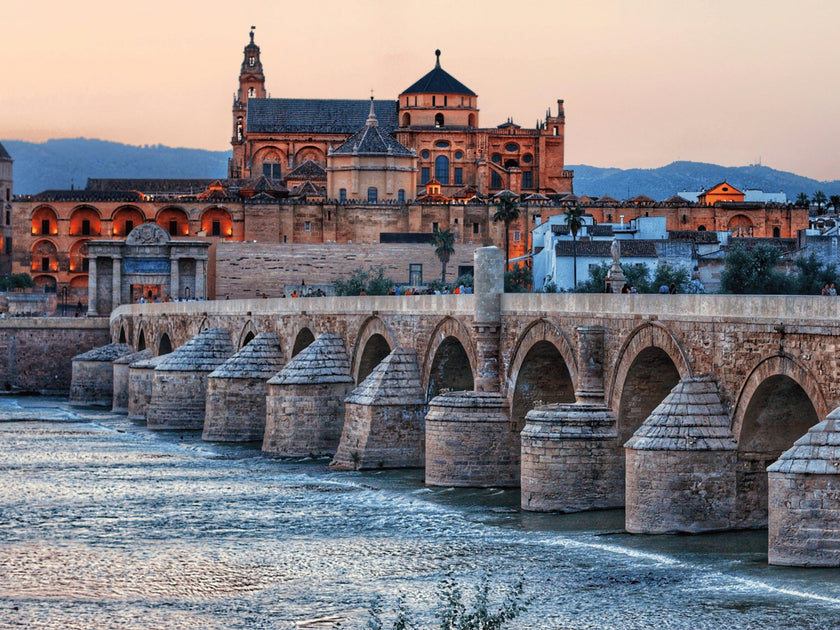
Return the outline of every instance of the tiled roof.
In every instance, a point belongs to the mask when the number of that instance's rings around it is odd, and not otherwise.
[[[312,181],[307,180],[294,188],[290,193],[290,197],[311,196],[322,196],[326,195],[326,188],[316,186]]]
[[[226,378],[261,379],[266,381],[271,378],[281,370],[285,363],[280,347],[278,333],[261,332],[234,355],[208,375],[208,378]]]
[[[401,144],[376,124],[366,124],[365,127],[355,133],[345,142],[333,151],[334,154],[344,155],[353,154],[385,154],[401,156],[412,156],[412,152]]]
[[[348,397],[346,402],[364,405],[424,405],[425,399],[415,351],[399,347],[394,349]]]
[[[796,239],[770,238],[748,237],[730,238],[730,246],[739,243],[748,251],[750,251],[757,246],[761,244],[768,244],[773,245],[779,249],[783,253],[789,253],[795,251],[797,247]]]
[[[718,238],[716,233],[711,231],[698,231],[683,230],[679,231],[668,231],[668,237],[670,241],[688,241],[699,244],[713,244],[718,242]]]
[[[307,160],[287,173],[286,179],[321,180],[326,180],[327,174],[325,169],[319,164],[312,160]]]
[[[229,332],[224,328],[206,329],[189,340],[184,344],[165,356],[164,360],[159,363],[155,369],[159,371],[200,371],[211,372],[223,364],[234,353]]]
[[[1,142],[0,145],[0,159],[12,159],[11,157]]]
[[[477,96],[475,93],[440,67],[440,50],[436,51],[437,60],[434,68],[412,85],[401,93],[401,95],[408,94],[462,94],[466,95]]]
[[[612,241],[577,241],[576,247],[573,251],[573,240],[561,240],[556,243],[555,251],[557,256],[568,257],[573,256],[575,250],[578,257],[596,257],[607,258],[611,257],[610,249]],[[635,240],[623,239],[618,241],[620,245],[620,256],[634,258],[658,258],[654,242],[650,240]]]
[[[95,348],[87,352],[74,356],[71,361],[92,361],[113,362],[114,360],[134,352],[130,345],[125,344],[113,343]]]
[[[604,237],[610,237],[614,235],[613,226],[608,224],[597,224],[595,225],[588,226],[587,230],[591,236]]]
[[[35,201],[66,201],[89,202],[118,201],[142,201],[143,197],[142,193],[130,190],[97,191],[81,190],[46,190],[31,196],[31,199]]]
[[[365,124],[369,112],[370,100],[324,99],[266,99],[252,98],[248,100],[247,133],[267,133],[284,132],[352,134]],[[374,110],[380,125],[388,132],[398,126],[397,109],[398,102],[391,100],[374,101]]]
[[[280,372],[268,381],[268,385],[314,385],[326,383],[352,383],[354,379],[350,375],[350,361],[340,335],[333,333],[324,333],[292,359]]]
[[[730,429],[730,419],[719,393],[717,385],[710,375],[702,375],[694,377],[683,378],[654,410],[626,444],[626,448],[637,450],[721,451],[734,450],[738,447]]]
[[[88,178],[85,191],[106,191],[110,192],[129,191],[140,191],[147,194],[160,193],[197,194],[206,190],[215,182],[220,181],[215,179],[160,179],[152,178],[144,179],[108,178]]]
[[[690,205],[691,203],[690,201],[678,195],[675,195],[667,199],[662,202],[663,205],[681,206],[686,205]]]
[[[798,474],[839,475],[840,471],[837,464],[840,459],[840,427],[837,422],[840,417],[840,410],[836,409],[827,415],[825,420],[810,428],[808,432],[796,441],[793,446],[782,454],[777,461],[768,468],[768,472]]]

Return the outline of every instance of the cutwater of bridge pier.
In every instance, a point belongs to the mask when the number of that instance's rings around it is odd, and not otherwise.
[[[785,564],[840,566],[840,434],[828,414],[840,404],[840,301],[823,297],[763,296],[582,294],[503,294],[503,256],[495,247],[477,251],[475,295],[301,298],[125,305],[110,314],[111,341],[164,356],[130,366],[129,413],[144,413],[151,429],[181,428],[177,416],[196,420],[194,395],[165,396],[186,387],[205,393],[204,437],[219,440],[252,440],[264,426],[263,449],[276,456],[331,455],[337,468],[425,466],[427,483],[435,485],[521,487],[523,510],[574,511],[625,506],[629,532],[691,532],[767,527],[770,506],[771,558]],[[262,353],[270,353],[275,375],[259,369]],[[260,334],[261,352],[243,350]]]

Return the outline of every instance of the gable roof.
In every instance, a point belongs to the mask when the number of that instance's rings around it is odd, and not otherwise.
[[[299,179],[310,180],[325,180],[327,176],[326,170],[319,164],[312,160],[307,160],[287,173],[286,178],[288,180],[295,180]]]
[[[5,159],[11,160],[12,158],[11,157],[1,142],[0,145],[0,159],[2,159],[7,160]]]
[[[575,244],[570,240],[561,240],[556,243],[555,250],[556,256],[571,257],[576,253],[577,257],[592,257],[611,258],[610,250],[612,241],[606,240],[580,240]],[[631,258],[658,258],[654,240],[637,240],[623,239],[618,241],[620,245],[620,256]]]
[[[731,190],[726,191],[727,194],[735,193],[743,195],[744,193],[724,180],[720,183],[716,184],[709,189],[700,194],[702,196],[707,195],[710,193],[715,193],[722,192],[716,189],[726,186]]]
[[[437,58],[435,66],[431,71],[422,77],[408,88],[401,93],[400,95],[433,93],[440,94],[462,94],[466,95],[477,96],[475,93],[440,67],[440,50],[436,50],[435,53]]]
[[[328,133],[351,134],[364,125],[369,113],[370,100],[328,99],[250,98],[248,102],[247,121],[247,133],[295,132],[304,133]],[[398,126],[397,102],[392,100],[374,101],[374,110],[380,125],[389,132]]]

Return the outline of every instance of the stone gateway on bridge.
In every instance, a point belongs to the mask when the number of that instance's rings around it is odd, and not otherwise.
[[[265,446],[285,444],[297,454],[332,454],[340,467],[417,466],[417,401],[426,415],[423,439],[427,483],[458,486],[521,486],[524,509],[570,511],[626,506],[630,532],[698,531],[767,527],[769,491],[774,539],[786,552],[770,556],[792,564],[825,564],[824,557],[838,558],[840,521],[836,459],[813,473],[803,464],[779,468],[769,490],[767,470],[840,403],[837,354],[840,337],[840,302],[822,297],[598,294],[503,294],[501,288],[502,257],[495,247],[476,252],[476,295],[308,298],[124,305],[111,314],[111,340],[160,353],[183,345],[207,329],[226,329],[236,352],[259,333],[275,333],[283,367],[268,386]],[[339,369],[330,377],[338,389],[299,380],[306,374],[295,357],[322,338],[334,351],[307,354],[308,370]],[[404,371],[406,397],[403,409],[393,403],[393,381],[376,368],[387,359]],[[827,444],[839,444],[833,421],[816,436]],[[811,504],[818,492],[821,510],[793,509]],[[335,410],[335,420],[325,423],[319,411]],[[820,518],[818,541],[807,519]],[[386,410],[362,409],[385,401],[392,406]],[[254,425],[253,419],[243,419],[243,432]]]

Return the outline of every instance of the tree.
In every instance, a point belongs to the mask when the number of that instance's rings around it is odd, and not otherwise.
[[[505,292],[514,293],[528,292],[532,284],[532,275],[531,268],[526,266],[517,264],[510,270],[505,272],[504,277],[504,288]]]
[[[828,199],[824,192],[821,190],[817,190],[814,194],[812,199],[813,203],[817,205],[817,214],[820,215],[822,214],[822,206],[827,203]]]
[[[446,283],[446,266],[450,259],[452,253],[454,253],[454,235],[449,228],[444,230],[438,230],[433,233],[431,243],[435,248],[435,254],[441,262],[442,267],[441,278],[442,283]]]
[[[384,275],[384,268],[380,266],[375,268],[371,267],[367,271],[363,269],[359,268],[351,270],[346,278],[337,279],[334,283],[334,290],[336,295],[341,296],[350,296],[361,295],[363,291],[366,295],[386,295],[388,291],[394,284],[392,279]]]
[[[829,198],[829,202],[833,209],[835,213],[840,213],[840,195],[831,195]]]
[[[783,273],[777,269],[781,255],[778,249],[773,245],[761,243],[748,251],[742,243],[736,243],[730,250],[725,259],[725,267],[721,277],[721,292],[737,294],[782,294],[789,293],[791,288],[790,279]]]
[[[493,222],[504,222],[505,228],[505,256],[506,264],[505,269],[507,270],[510,262],[509,247],[509,234],[510,224],[518,219],[520,215],[520,208],[518,198],[512,193],[506,193],[499,196],[496,202],[496,211],[493,216]]]
[[[807,257],[802,256],[793,261],[797,271],[793,279],[792,290],[796,293],[802,295],[819,295],[826,284],[835,283],[837,280],[836,265],[832,263],[826,265],[816,257],[815,253],[811,252]]]
[[[810,199],[806,193],[800,192],[797,196],[796,200],[795,205],[804,207],[808,207],[810,204]]]
[[[577,287],[576,266],[576,237],[579,231],[584,225],[583,216],[584,218],[584,211],[581,207],[576,205],[567,209],[564,215],[571,234],[573,238],[573,287]]]

